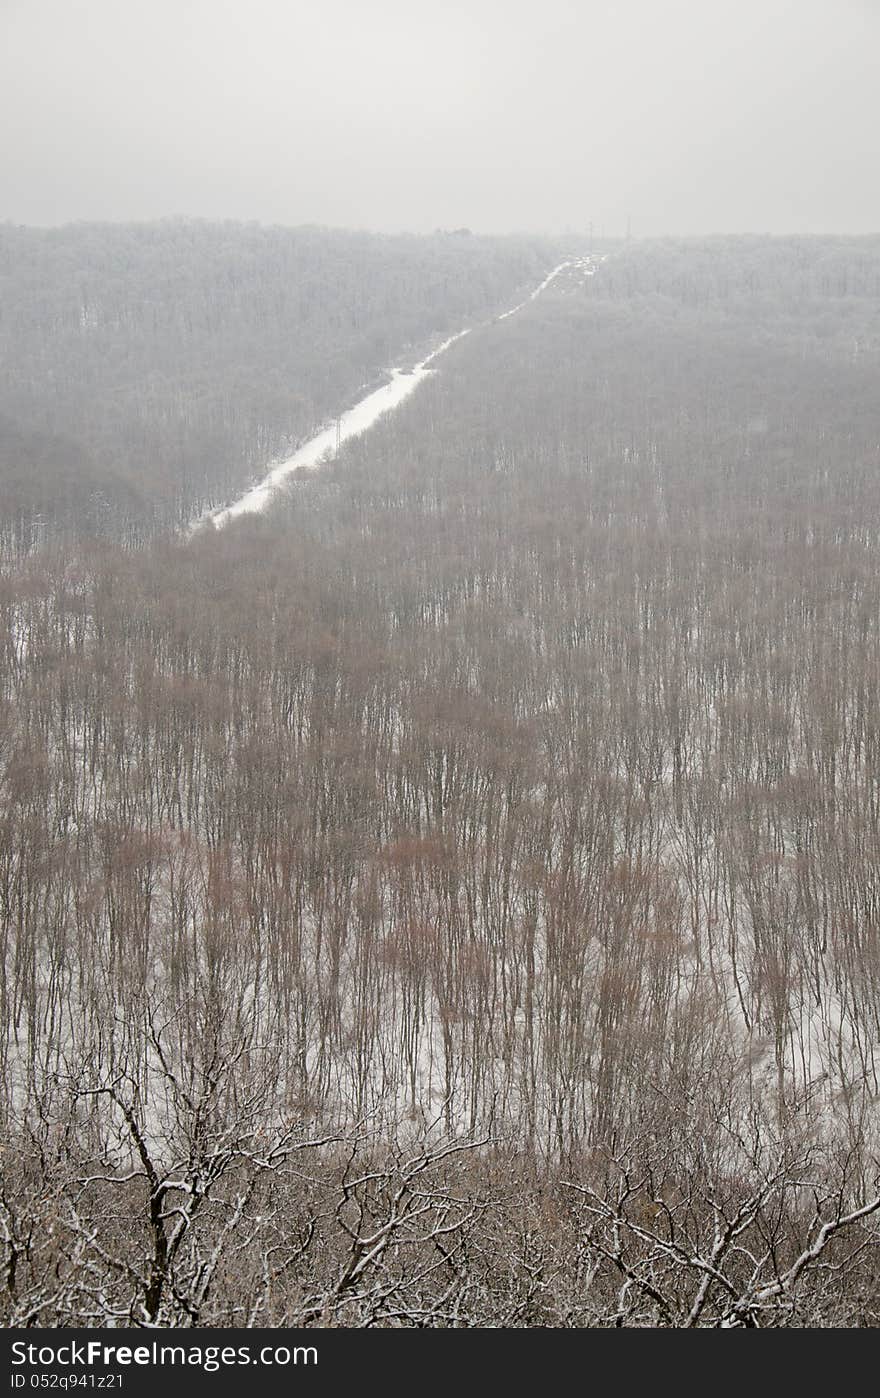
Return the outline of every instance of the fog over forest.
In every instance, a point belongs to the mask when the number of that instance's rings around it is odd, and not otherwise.
[[[877,1327],[880,1317],[880,213],[877,190],[876,6],[865,2],[449,4],[114,3],[1,0],[0,117],[16,137],[0,153],[0,1120],[0,1325],[7,1331],[311,1331],[328,1332],[470,1330],[528,1329],[546,1367],[557,1330]]]

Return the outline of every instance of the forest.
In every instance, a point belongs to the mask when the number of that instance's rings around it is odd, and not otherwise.
[[[880,1323],[880,413],[880,238],[718,238],[610,244],[590,275],[574,264],[511,317],[496,319],[578,246],[440,234],[423,241],[215,224],[0,231],[0,491],[0,875],[2,1122],[0,1321],[13,1326],[872,1327]],[[408,401],[317,471],[298,473],[262,515],[186,530],[402,355],[469,324]]]
[[[311,433],[387,370],[390,359],[481,316],[538,275],[550,256],[548,240],[479,237],[439,233],[431,238],[371,235],[317,228],[286,229],[235,223],[169,220],[147,225],[81,224],[43,230],[0,225],[0,506],[6,531],[28,540],[35,525],[144,540],[222,502],[264,464]]]

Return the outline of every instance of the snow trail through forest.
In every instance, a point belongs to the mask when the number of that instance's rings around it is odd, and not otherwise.
[[[315,469],[332,458],[340,444],[366,432],[380,417],[399,406],[433,370],[431,366],[452,345],[471,332],[470,326],[449,337],[410,370],[399,367],[392,368],[390,381],[370,393],[299,447],[291,456],[273,466],[259,483],[251,487],[231,504],[209,512],[199,518],[191,528],[190,534],[209,524],[219,529],[242,515],[263,511],[268,506],[277,488],[298,469]],[[576,268],[590,276],[595,269],[592,256],[566,259],[556,266],[524,300],[495,318],[496,323],[511,317],[538,298],[555,279],[568,268]]]

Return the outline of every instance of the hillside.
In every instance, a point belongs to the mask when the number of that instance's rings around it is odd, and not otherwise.
[[[270,510],[188,538],[44,547],[6,566],[1,585],[0,912],[6,969],[0,1035],[13,1174],[5,1196],[11,1237],[30,1212],[41,1222],[4,1315],[20,1323],[239,1324],[244,1314],[268,1325],[720,1327],[877,1325],[880,984],[880,401],[880,241],[719,239],[621,247],[591,276],[574,267],[511,317],[475,326],[404,403],[320,471],[295,476]]]
[[[5,226],[0,229],[0,506],[7,527],[26,531],[35,517],[103,533],[144,533],[181,524],[208,506],[220,504],[279,452],[308,435],[385,371],[392,359],[489,313],[545,272],[552,253],[537,240],[440,234],[433,237],[379,236],[309,228],[291,230],[232,223],[170,222],[148,225],[76,225],[46,231]]]

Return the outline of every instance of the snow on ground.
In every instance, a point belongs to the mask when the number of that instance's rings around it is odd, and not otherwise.
[[[338,445],[369,430],[381,416],[398,407],[432,371],[432,365],[449,347],[471,331],[466,328],[449,337],[410,370],[396,367],[390,371],[390,381],[369,394],[298,448],[292,456],[274,465],[264,478],[230,505],[207,513],[198,519],[190,530],[190,535],[207,524],[220,528],[243,515],[259,512],[268,506],[276,489],[296,471],[302,469],[314,469],[334,458]],[[565,269],[579,270],[584,276],[593,275],[597,259],[587,256],[563,261],[550,272],[528,297],[498,317],[499,322],[513,316],[539,297]]]
[[[554,279],[565,270],[576,264],[570,259],[561,263],[551,271],[539,286],[527,297],[521,302],[497,317],[497,321],[500,322],[516,314],[531,302],[538,298]]]
[[[399,406],[432,371],[429,366],[453,343],[470,332],[463,329],[446,340],[411,370],[392,368],[390,382],[375,390],[300,447],[292,456],[274,466],[262,481],[249,490],[231,505],[209,514],[206,521],[219,528],[242,515],[261,511],[267,506],[276,488],[297,469],[313,469],[333,458],[337,445],[365,432],[384,414]]]

